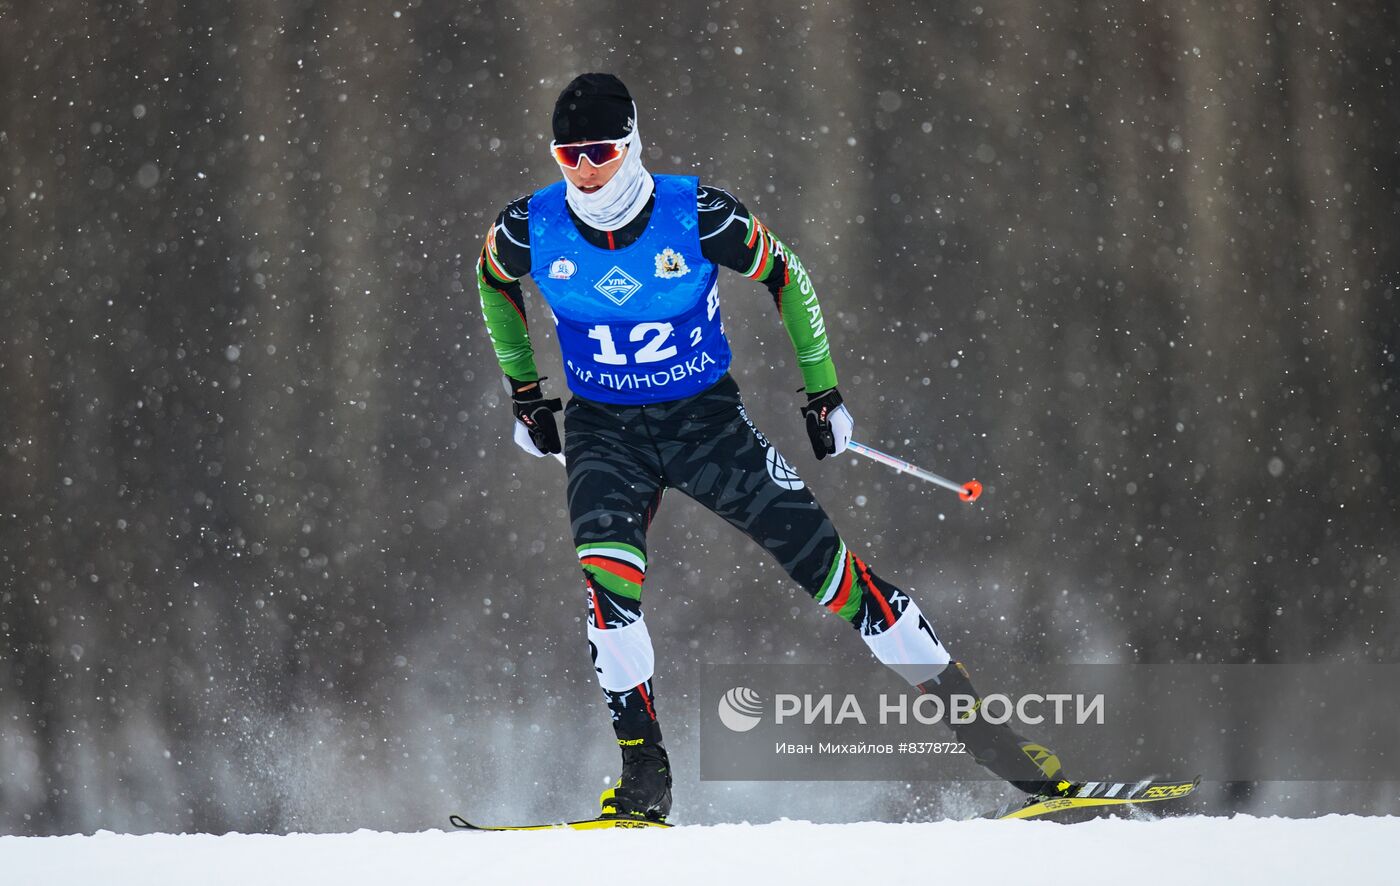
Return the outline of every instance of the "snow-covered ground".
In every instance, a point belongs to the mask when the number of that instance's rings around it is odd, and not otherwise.
[[[760,825],[688,826],[668,830],[505,833],[430,832],[401,834],[365,831],[326,835],[97,835],[42,838],[0,837],[0,881],[9,886],[49,886],[53,884],[252,886],[331,884],[560,884],[585,883],[706,884],[780,884],[847,883],[863,886],[1061,883],[1088,884],[1228,883],[1233,884],[1394,883],[1394,847],[1400,843],[1400,817],[1332,816],[1314,819],[1192,817],[1157,821],[1102,820],[1069,826],[1043,822],[974,822],[817,824],[789,821]]]

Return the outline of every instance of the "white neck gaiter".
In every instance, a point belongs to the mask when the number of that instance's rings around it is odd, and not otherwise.
[[[633,130],[628,136],[627,153],[621,162],[622,166],[609,182],[596,192],[586,194],[566,179],[566,199],[569,206],[587,226],[608,232],[620,229],[637,217],[649,200],[654,190],[654,182],[642,163],[639,128],[634,121]]]

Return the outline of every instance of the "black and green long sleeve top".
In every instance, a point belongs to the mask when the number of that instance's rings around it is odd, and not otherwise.
[[[732,195],[722,189],[701,185],[696,192],[702,252],[706,259],[764,284],[769,290],[793,346],[806,391],[814,393],[836,387],[837,379],[821,310],[812,282],[800,260]],[[512,201],[492,223],[476,267],[482,310],[502,373],[518,384],[538,380],[520,279],[530,271],[529,194]],[[582,236],[597,248],[621,249],[636,241],[649,224],[655,197],[635,219],[617,231],[601,231],[590,227],[569,212]]]

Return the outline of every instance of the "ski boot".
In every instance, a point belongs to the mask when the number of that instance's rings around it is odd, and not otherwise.
[[[662,743],[659,728],[653,723],[646,736],[637,738],[618,738],[623,760],[622,772],[617,782],[600,795],[600,818],[632,818],[663,822],[670,812],[672,779],[668,756]]]
[[[966,669],[960,662],[951,662],[938,676],[918,685],[922,692],[937,696],[944,704],[953,733],[967,748],[977,763],[1033,797],[1045,798],[1069,795],[1077,785],[1065,777],[1059,758],[1051,749],[1022,737],[1005,724],[992,724],[975,715],[981,704],[981,697],[972,685]],[[959,721],[952,718],[952,705],[950,699],[954,696],[968,696],[976,699],[971,711]]]

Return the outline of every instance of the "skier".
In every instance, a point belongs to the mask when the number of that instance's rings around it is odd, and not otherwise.
[[[839,392],[822,313],[810,278],[798,258],[732,195],[688,177],[650,174],[644,166],[636,105],[622,81],[609,74],[588,73],[569,82],[554,105],[552,152],[564,179],[510,203],[491,226],[477,266],[482,311],[512,398],[515,443],[539,458],[562,450],[554,413],[563,407],[540,389],[519,280],[529,273],[551,308],[572,398],[563,416],[569,514],[586,589],[588,641],[623,759],[622,776],[601,798],[601,815],[664,820],[671,808],[671,772],[657,717],[653,649],[640,603],[648,565],[647,530],[667,488],[677,489],[718,514],[769,552],[817,602],[854,626],[875,656],[914,686],[943,699],[977,694],[914,600],[878,575],[848,546],[796,472],[749,420],[728,369],[732,357],[719,314],[718,267],[725,266],[768,287],[793,346],[807,397],[800,410],[816,459],[840,455],[852,437],[853,419]],[[1001,726],[973,716],[951,727],[979,763],[1029,793],[1047,795],[1068,790],[1055,754]]]

